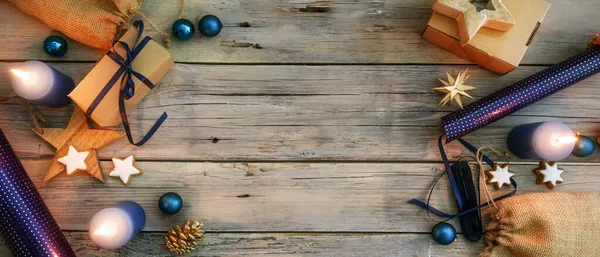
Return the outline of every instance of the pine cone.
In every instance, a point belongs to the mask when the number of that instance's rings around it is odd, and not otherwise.
[[[596,48],[600,47],[600,33],[595,33],[595,35],[593,35],[592,39],[588,44],[588,48]]]
[[[203,224],[196,221],[191,221],[187,220],[182,230],[182,228],[178,225],[176,225],[168,231],[168,235],[164,237],[165,245],[170,251],[177,255],[184,255],[191,252],[195,250],[195,247],[198,241],[202,239],[204,232],[201,228],[202,228]]]

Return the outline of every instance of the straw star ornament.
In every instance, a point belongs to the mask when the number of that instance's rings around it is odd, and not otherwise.
[[[437,79],[445,86],[433,88],[434,91],[441,92],[446,94],[439,104],[440,105],[444,106],[452,101],[456,101],[460,108],[463,109],[463,106],[461,96],[464,96],[472,99],[474,98],[465,92],[477,89],[475,87],[464,84],[469,77],[467,69],[463,72],[459,71],[456,78],[452,77],[449,72],[446,71],[448,82],[441,79]]]

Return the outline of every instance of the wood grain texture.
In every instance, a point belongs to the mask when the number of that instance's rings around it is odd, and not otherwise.
[[[107,160],[113,157],[134,154],[138,160],[178,160],[182,161],[227,160],[268,160],[307,161],[311,160],[406,161],[440,161],[435,139],[442,133],[440,118],[458,107],[441,107],[436,104],[444,95],[433,92],[432,88],[440,85],[436,78],[445,78],[445,70],[458,71],[463,66],[266,66],[176,64],[157,89],[151,92],[129,117],[135,136],[145,134],[164,110],[169,113],[169,117],[151,140],[142,147],[136,148],[123,139],[99,150],[101,159]],[[598,100],[600,77],[594,76],[472,134],[466,138],[478,146],[490,145],[505,151],[505,139],[510,129],[517,125],[536,121],[555,120],[565,122],[572,128],[589,136],[599,136]],[[0,125],[20,157],[48,157],[53,155],[53,149],[30,131],[32,125],[24,109],[16,105],[0,105]],[[472,66],[468,66],[471,70],[470,84],[479,88],[471,94],[477,99],[505,87],[539,71],[545,67],[522,67],[506,76],[499,76]],[[71,107],[62,109],[39,108],[54,127],[64,128],[72,111]],[[57,68],[71,75],[79,82],[93,64],[54,64]],[[13,95],[8,75],[1,75],[0,80],[0,95]],[[457,143],[446,147],[452,157],[468,153]],[[600,160],[600,155],[596,154],[586,158],[569,157],[568,162],[595,162]],[[0,63],[0,71],[6,71],[11,63]]]
[[[432,240],[429,235],[417,234],[384,234],[331,233],[209,233],[199,243],[198,251],[184,256],[200,256],[204,257],[221,256],[294,256],[312,257],[323,256],[337,256],[358,257],[371,256],[375,257],[388,256],[439,256],[452,257],[477,256],[485,248],[482,242],[472,243],[459,236],[458,241],[448,246],[440,246]],[[173,257],[163,245],[162,237],[164,233],[144,233],[139,235],[119,250],[113,251],[98,249],[88,238],[87,232],[65,232],[66,236],[77,256],[96,257],[109,257],[126,256],[131,257],[156,256]],[[7,249],[3,244],[0,248],[0,256],[10,256]]]
[[[175,224],[182,224],[188,219],[197,220],[205,224],[204,229],[209,232],[238,231],[254,232],[258,231],[365,232],[428,232],[437,222],[429,219],[423,209],[406,202],[413,198],[426,199],[430,188],[442,165],[438,163],[425,164],[421,163],[206,163],[142,161],[136,163],[145,173],[133,179],[129,186],[125,186],[117,179],[110,178],[103,184],[84,174],[71,176],[59,175],[44,186],[42,181],[49,160],[24,160],[24,165],[61,228],[68,230],[86,230],[90,218],[96,212],[121,200],[134,200],[145,208],[147,215],[146,231],[165,231]],[[600,180],[596,175],[600,167],[596,165],[558,165],[566,171],[563,175],[564,183],[556,187],[554,191],[580,192],[597,190]],[[528,192],[549,192],[544,185],[535,185],[536,177],[532,171],[538,164],[511,164],[510,170],[516,174],[513,178],[518,182],[520,194]],[[185,202],[181,212],[168,218],[164,217],[156,205],[161,194],[171,191],[179,193]],[[451,212],[456,209],[455,202],[445,177],[437,184],[430,202],[439,209]],[[112,162],[102,162],[105,172],[112,168]],[[506,187],[499,191],[492,190],[495,195],[507,193],[510,188]]]
[[[472,71],[471,84],[479,88],[473,95],[476,100],[583,50],[590,33],[600,21],[598,2],[573,0],[553,1],[553,6],[522,63],[529,64],[501,77],[468,64],[463,60],[421,39],[420,34],[430,14],[434,0],[327,1],[253,0],[188,0],[186,15],[193,20],[196,15],[215,14],[223,20],[225,27],[220,35],[210,39],[197,36],[188,42],[175,41],[170,51],[177,63],[159,86],[129,115],[136,135],[144,134],[164,110],[171,116],[147,145],[137,148],[122,140],[100,150],[101,165],[106,173],[113,167],[110,158],[135,154],[144,173],[125,187],[118,179],[108,178],[104,185],[85,173],[77,173],[72,177],[61,174],[44,185],[43,179],[53,157],[53,148],[31,132],[32,124],[24,109],[14,104],[0,104],[0,126],[15,149],[51,211],[79,256],[172,256],[163,246],[162,235],[174,224],[193,218],[204,222],[207,233],[199,251],[192,256],[477,256],[485,244],[468,242],[461,236],[450,246],[438,246],[428,234],[436,221],[430,220],[423,209],[405,203],[413,197],[425,199],[440,166],[435,138],[441,133],[439,118],[456,109],[436,106],[442,96],[432,91],[446,71],[468,68]],[[0,45],[0,95],[13,95],[7,71],[13,61],[37,59],[49,61],[79,82],[104,53],[71,41],[67,56],[53,59],[42,52],[41,43],[48,35],[59,34],[4,1],[0,1]],[[558,120],[589,136],[600,136],[598,100],[600,77],[595,76],[470,135],[467,139],[477,145],[491,145],[504,151],[506,134],[513,126],[534,121]],[[145,232],[118,251],[100,250],[90,242],[85,231],[92,214],[125,198],[139,202],[149,215]],[[569,192],[598,191],[600,154],[586,158],[571,157],[562,165],[564,182],[553,190]],[[180,6],[180,0],[156,1],[146,0],[142,10],[159,26],[168,32]],[[534,162],[511,163],[520,193],[549,191],[543,186],[535,185]],[[185,201],[182,213],[165,218],[156,207],[159,196],[169,191],[180,193]],[[431,204],[450,213],[456,208],[446,179],[442,179],[433,192]],[[73,106],[60,109],[39,108],[54,128],[65,128],[73,110]],[[456,143],[446,147],[453,160],[468,153]],[[1,246],[0,256],[9,255],[6,247]],[[146,25],[149,35],[157,36],[156,31]],[[493,193],[504,194],[507,188]]]
[[[467,63],[467,62],[421,39],[420,35],[432,11],[433,0],[405,0],[358,1],[350,0],[326,1],[326,7],[313,6],[313,0],[292,1],[288,0],[227,0],[221,1],[199,0],[188,0],[185,15],[193,20],[199,15],[214,14],[221,18],[225,26],[221,34],[213,38],[204,38],[197,35],[190,41],[175,41],[171,50],[175,61],[194,63],[368,63],[407,64]],[[597,14],[600,6],[596,1],[561,0],[552,2],[553,6],[522,63],[527,64],[553,64],[582,50],[589,38],[590,30],[597,30],[600,18]],[[64,58],[54,59],[44,53],[41,46],[43,41],[49,34],[57,34],[34,18],[27,16],[5,1],[0,1],[0,46],[0,60],[23,60],[32,59],[70,61],[97,61],[103,52],[85,47],[70,40],[69,51]],[[179,12],[180,0],[145,1],[142,11],[162,29],[168,32]],[[158,34],[147,25],[147,30],[159,40]]]

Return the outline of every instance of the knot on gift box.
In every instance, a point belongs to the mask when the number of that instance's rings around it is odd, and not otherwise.
[[[117,42],[123,47],[126,53],[126,58],[124,58],[118,54],[115,50],[108,52],[107,55],[113,60],[120,65],[123,72],[123,76],[121,80],[121,84],[123,85],[121,90],[125,99],[128,100],[134,96],[135,92],[135,85],[131,77],[134,76],[137,78],[149,88],[151,89],[156,86],[151,82],[144,76],[142,74],[135,71],[132,66],[132,62],[135,57],[139,51],[133,53],[127,44],[122,42]],[[135,50],[143,48],[147,42],[151,38],[147,37],[135,48]]]
[[[481,28],[484,27],[501,31],[509,31],[515,24],[515,20],[504,4],[502,0],[488,0],[484,8],[481,8],[482,0],[438,0],[433,7],[434,11],[457,20],[460,40],[461,45],[466,45]]]
[[[132,145],[140,146],[146,143],[153,135],[162,124],[168,115],[165,111],[151,128],[147,134],[138,142],[134,142],[132,137],[125,104],[125,100],[129,100],[135,96],[135,84],[133,80],[134,76],[149,89],[153,89],[155,86],[147,77],[133,69],[132,63],[141,51],[153,39],[148,37],[144,37],[132,50],[127,43],[122,41],[116,41],[111,50],[106,55],[120,66],[120,67],[110,79],[86,110],[87,116],[92,116],[92,114],[112,88],[116,85],[119,78],[121,77],[118,101],[120,117],[129,141]],[[136,21],[133,25],[137,30],[137,36],[135,42],[138,42],[142,35],[144,27],[142,21]],[[119,45],[125,53],[124,56],[120,55],[114,47]]]

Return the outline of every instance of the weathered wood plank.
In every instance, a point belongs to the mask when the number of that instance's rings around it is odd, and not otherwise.
[[[141,160],[391,160],[439,161],[439,154],[435,148],[437,136],[441,133],[439,118],[458,107],[441,107],[437,105],[441,96],[430,89],[438,84],[435,78],[444,76],[444,69],[457,70],[463,66],[279,66],[199,65],[177,64],[158,88],[141,103],[137,112],[129,115],[137,135],[147,131],[163,110],[171,116],[150,142],[141,148],[132,147],[124,139],[99,151],[101,158],[108,159],[116,155],[126,156],[133,153]],[[600,76],[595,76],[473,134],[468,137],[476,145],[492,145],[497,148],[504,149],[506,135],[512,127],[523,123],[547,120],[558,120],[568,123],[572,128],[591,136],[600,135],[596,125],[600,121],[597,115],[600,109],[595,96],[600,94]],[[22,107],[14,105],[0,105],[0,125],[21,157],[50,157],[54,151],[30,130],[32,124]],[[534,73],[544,67],[522,67],[508,75],[500,77],[469,65],[472,70],[471,84],[480,87],[473,95],[480,98]],[[54,127],[65,127],[72,108],[57,109],[39,108]],[[58,68],[72,75],[79,82],[93,64],[55,64]],[[0,76],[0,96],[13,94],[7,74]],[[449,154],[457,156],[465,153],[458,143],[448,146]],[[586,158],[570,158],[575,162],[600,161],[600,154]],[[0,63],[0,70],[6,70],[12,63]]]
[[[208,233],[200,242],[196,251],[186,256],[274,256],[339,256],[356,257],[371,256],[375,257],[382,256],[477,256],[484,248],[484,242],[472,243],[460,236],[457,241],[448,246],[442,246],[435,243],[429,235],[419,234],[367,234],[345,233]],[[113,251],[98,249],[88,238],[87,232],[65,232],[67,239],[78,256],[102,257],[123,256],[174,256],[163,245],[162,233],[143,233],[139,235],[119,250]],[[3,244],[0,248],[0,256],[10,256],[8,250]]]
[[[429,219],[423,209],[406,203],[413,198],[425,199],[434,180],[440,173],[433,168],[442,168],[439,163],[424,164],[416,163],[235,163],[137,162],[144,174],[134,178],[129,186],[123,186],[118,179],[108,178],[106,184],[99,183],[92,177],[81,172],[76,176],[70,177],[64,174],[58,176],[45,185],[41,182],[51,160],[23,160],[24,165],[61,228],[68,230],[86,230],[89,220],[94,213],[120,200],[135,200],[144,207],[148,215],[146,231],[164,231],[174,223],[182,223],[187,219],[195,219],[205,223],[207,231],[293,231],[412,232],[428,232],[436,222]],[[565,183],[558,186],[554,191],[597,191],[600,184],[600,179],[596,176],[600,165],[560,165],[566,171],[563,175]],[[519,185],[519,193],[550,191],[544,186],[535,184],[536,177],[532,171],[537,165],[531,164],[510,164]],[[165,219],[156,206],[160,195],[170,191],[178,192],[184,198],[184,207],[179,214]],[[430,203],[442,210],[453,212],[455,203],[445,178],[437,184]],[[111,163],[103,162],[104,172],[108,173],[112,167]],[[509,192],[507,188],[494,194],[502,194]]]
[[[196,15],[215,14],[223,20],[225,27],[218,37],[208,39],[197,36],[190,41],[174,42],[171,51],[176,61],[196,63],[415,63],[466,63],[465,61],[421,39],[420,34],[429,18],[434,0],[383,1],[360,1],[348,0],[326,1],[330,7],[328,11],[320,12],[303,11],[313,0],[292,1],[286,0],[258,0],[250,1],[228,0],[222,1],[188,0],[185,15],[194,20]],[[523,62],[525,64],[550,64],[566,58],[583,49],[588,39],[590,30],[595,30],[595,24],[600,24],[600,18],[597,14],[600,9],[600,5],[597,1],[553,0],[553,6]],[[69,53],[63,58],[52,59],[42,51],[41,43],[53,31],[34,18],[27,16],[5,1],[0,1],[0,46],[0,60],[23,60],[30,59],[57,60],[96,61],[102,53],[70,41]],[[146,1],[142,9],[160,28],[168,31],[179,12],[180,0],[164,1]],[[150,35],[157,34],[151,30]]]

